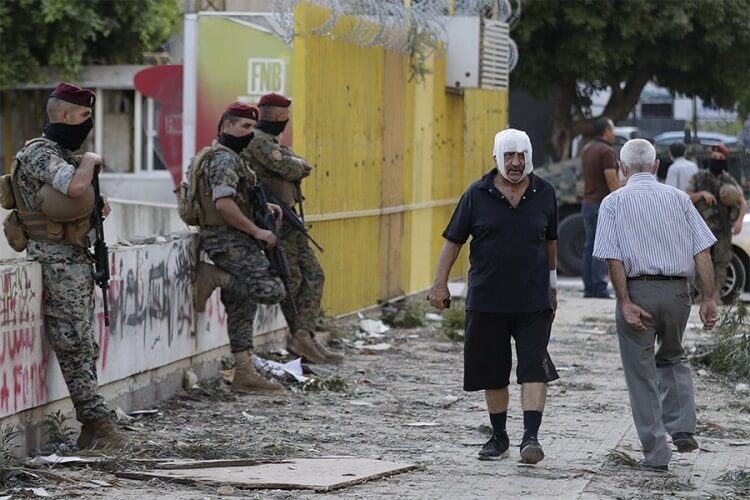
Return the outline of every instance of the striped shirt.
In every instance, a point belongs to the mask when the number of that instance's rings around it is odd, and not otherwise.
[[[686,193],[670,186],[659,183],[651,173],[639,173],[631,176],[626,185],[605,197],[600,206],[593,253],[594,257],[601,260],[612,259],[623,261],[626,275],[632,277],[643,275],[692,276],[694,267],[694,256],[714,244],[716,239],[690,200]]]

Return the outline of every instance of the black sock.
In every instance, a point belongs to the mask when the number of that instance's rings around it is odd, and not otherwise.
[[[494,414],[492,413],[489,414],[492,427],[494,435],[499,435],[506,431],[507,410],[503,412]]]
[[[524,431],[523,440],[525,440],[529,437],[536,437],[541,424],[542,416],[542,412],[536,411],[524,411]]]

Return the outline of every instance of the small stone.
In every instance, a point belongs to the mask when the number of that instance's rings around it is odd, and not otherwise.
[[[231,486],[222,486],[217,489],[217,494],[222,495],[230,495],[234,494],[235,490],[235,488]]]

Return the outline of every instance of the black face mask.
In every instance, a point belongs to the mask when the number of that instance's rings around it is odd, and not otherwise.
[[[260,120],[256,126],[256,128],[271,135],[277,136],[281,134],[284,130],[289,120],[279,121],[274,121]]]
[[[72,125],[60,123],[48,123],[44,130],[44,135],[64,148],[70,151],[75,151],[79,149],[86,139],[93,126],[93,118],[90,117],[85,121],[77,125]]]
[[[251,133],[245,136],[239,137],[235,136],[225,133],[221,133],[218,138],[218,142],[239,154],[249,143],[253,139],[253,134]]]
[[[709,169],[713,174],[718,175],[725,171],[727,166],[727,160],[711,159],[709,163]]]

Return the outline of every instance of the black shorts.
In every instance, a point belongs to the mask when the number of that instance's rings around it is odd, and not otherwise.
[[[512,314],[501,314],[472,311],[466,311],[464,351],[464,390],[469,391],[501,389],[509,385],[512,363],[511,336],[515,339],[517,359],[516,377],[519,384],[530,382],[549,382],[559,378],[547,350],[550,335],[552,311],[547,310],[532,313]]]

